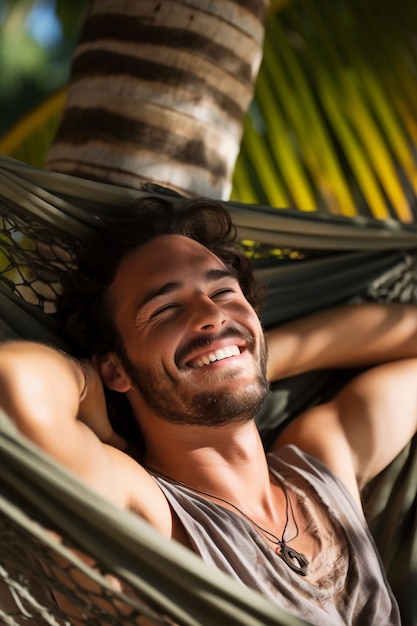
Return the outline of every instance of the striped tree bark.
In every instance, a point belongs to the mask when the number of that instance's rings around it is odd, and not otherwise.
[[[90,0],[80,40],[73,58],[67,101],[62,121],[48,156],[46,168],[87,178],[140,189],[144,181],[157,182],[186,193],[228,199],[232,174],[242,135],[243,118],[252,98],[254,83],[262,56],[263,20],[269,0]]]

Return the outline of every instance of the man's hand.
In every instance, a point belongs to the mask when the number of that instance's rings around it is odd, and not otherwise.
[[[91,429],[102,442],[118,448],[121,450],[125,450],[127,446],[127,442],[113,430],[108,417],[103,386],[100,376],[93,364],[90,360],[83,360],[87,379],[87,392],[85,398],[81,401],[78,413],[77,418]]]

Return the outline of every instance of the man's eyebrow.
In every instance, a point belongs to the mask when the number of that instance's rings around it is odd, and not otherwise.
[[[136,310],[138,311],[151,301],[159,297],[177,290],[181,288],[182,284],[180,281],[172,281],[166,283],[159,287],[155,289],[148,291],[138,305]]]
[[[173,292],[182,288],[184,284],[180,281],[170,281],[153,290],[148,291],[138,305],[136,309],[138,311],[151,301],[159,297]],[[230,270],[224,269],[211,269],[206,272],[203,278],[204,281],[208,283],[217,281],[226,278],[235,278],[235,275]]]
[[[207,272],[206,271],[205,278],[206,282],[212,282],[223,279],[224,278],[236,278],[235,274],[228,269],[212,269]]]

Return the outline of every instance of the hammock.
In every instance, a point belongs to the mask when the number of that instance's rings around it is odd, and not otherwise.
[[[47,624],[55,626],[147,624],[300,626],[304,623],[222,573],[206,566],[197,556],[174,542],[168,541],[137,516],[114,508],[20,435],[6,415],[0,411],[0,622],[12,626]],[[383,223],[363,218],[351,219],[225,202],[238,229],[238,236],[252,257],[257,278],[269,288],[263,319],[265,327],[335,304],[370,300],[417,301],[417,227],[388,221]],[[0,340],[18,337],[46,341],[65,348],[53,315],[60,274],[71,263],[76,242],[85,240],[96,230],[123,211],[139,196],[169,194],[175,203],[178,196],[155,185],[148,185],[140,192],[36,169],[0,156]],[[417,457],[414,440],[368,489],[364,506],[389,578],[400,605],[405,626],[417,625],[417,544],[415,529],[417,517]],[[315,372],[276,383],[268,405],[257,420],[266,447],[282,426],[302,409],[327,397],[350,376],[353,372]],[[54,601],[58,594],[66,597],[70,608],[64,612]]]

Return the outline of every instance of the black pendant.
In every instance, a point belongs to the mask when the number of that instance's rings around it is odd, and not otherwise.
[[[308,561],[306,557],[302,554],[293,549],[288,547],[285,543],[282,542],[277,550],[277,554],[281,557],[286,564],[291,569],[296,573],[301,576],[306,576],[308,571]]]

